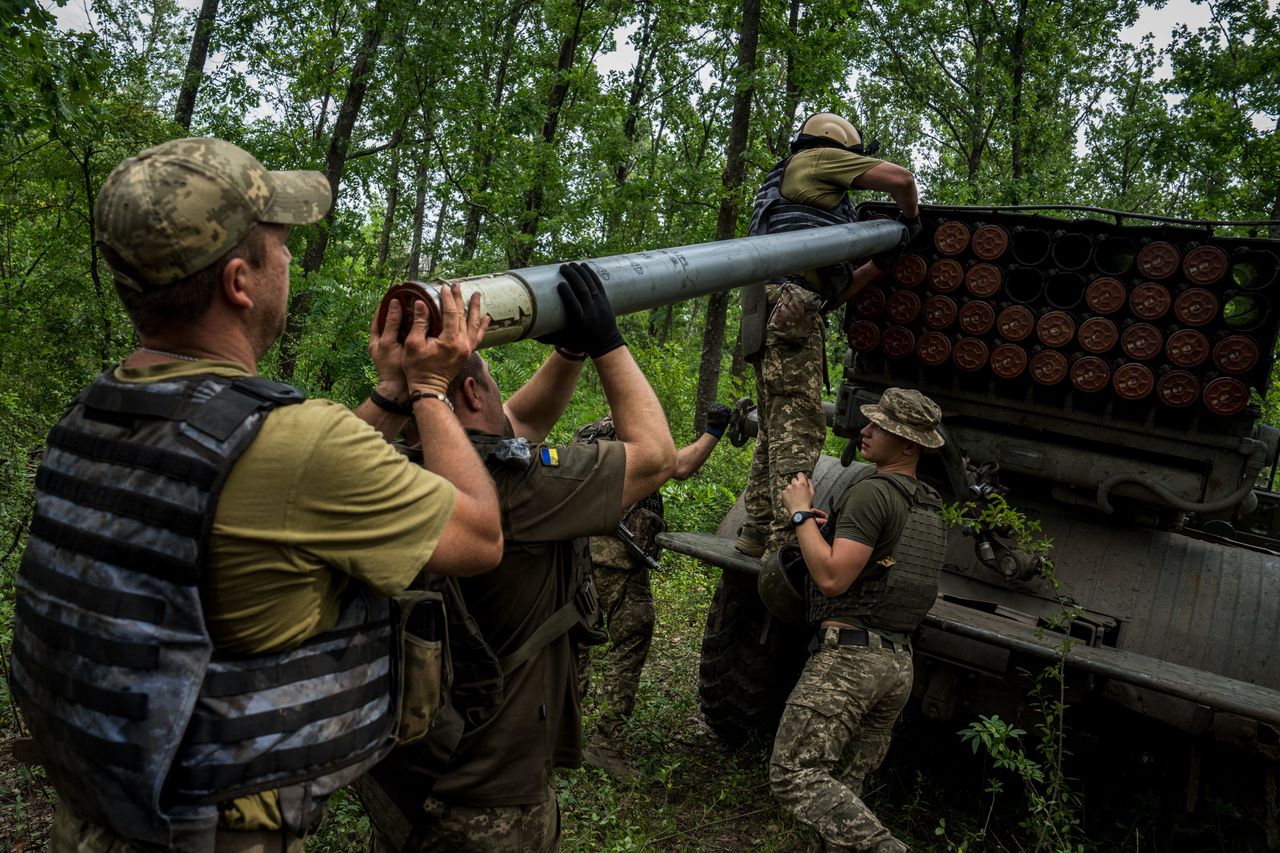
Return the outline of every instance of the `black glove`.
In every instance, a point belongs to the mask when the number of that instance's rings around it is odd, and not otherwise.
[[[585,264],[574,262],[560,266],[559,273],[565,279],[557,285],[557,290],[564,307],[566,323],[563,329],[536,338],[539,342],[577,353],[584,352],[595,359],[626,344],[617,325],[612,307],[595,272]]]
[[[731,408],[717,402],[709,405],[706,411],[706,432],[717,438],[722,437],[730,421],[731,415]]]
[[[904,213],[900,212],[897,218],[898,221],[906,226],[908,230],[908,234],[907,238],[908,242],[912,240],[920,234],[922,230],[922,221],[919,213],[915,217],[907,218]]]

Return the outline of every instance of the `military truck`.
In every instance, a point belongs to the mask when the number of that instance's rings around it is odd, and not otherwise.
[[[1224,223],[1184,221],[1082,208],[1045,209],[923,206],[924,229],[899,257],[887,277],[856,295],[846,313],[849,349],[829,423],[836,436],[854,437],[865,423],[858,410],[891,385],[918,388],[943,407],[946,446],[922,461],[921,472],[952,503],[970,502],[978,511],[998,496],[1042,525],[1060,588],[1046,577],[1039,556],[1020,548],[1013,530],[971,520],[952,529],[939,594],[917,640],[915,694],[926,717],[939,720],[1013,711],[1027,696],[1020,670],[1064,656],[1068,685],[1194,734],[1242,745],[1267,761],[1269,815],[1275,815],[1275,770],[1280,744],[1280,496],[1271,490],[1278,447],[1277,430],[1261,422],[1280,319],[1280,240],[1223,235]],[[710,727],[728,739],[772,730],[805,657],[808,632],[773,618],[756,595],[760,561],[733,551],[733,539],[745,516],[741,498],[713,534],[667,533],[660,543],[723,570],[706,623],[701,659],[700,704]],[[823,456],[815,470],[816,506],[829,510],[865,466],[853,459],[854,440],[841,459]],[[746,400],[734,417],[739,441],[754,430]],[[873,222],[894,212],[886,205],[862,204],[859,219]],[[1059,626],[1065,603],[1074,617]]]

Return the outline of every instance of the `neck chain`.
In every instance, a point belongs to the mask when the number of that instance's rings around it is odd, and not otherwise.
[[[146,352],[178,360],[190,362],[196,362],[202,360],[197,357],[143,346],[138,348],[139,351]]]

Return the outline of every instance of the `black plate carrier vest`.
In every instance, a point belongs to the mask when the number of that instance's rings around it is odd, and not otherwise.
[[[796,154],[779,162],[767,175],[754,199],[748,234],[754,236],[855,222],[858,216],[847,192],[833,208],[827,209],[791,201],[782,195],[781,189],[787,168]],[[744,359],[755,360],[764,344],[767,310],[764,283],[754,283],[739,290],[742,307],[741,332]],[[851,284],[851,272],[848,264],[841,263],[817,269],[816,274],[821,286],[820,295],[829,300],[834,299]],[[796,275],[789,278],[811,289],[814,283]]]
[[[932,487],[914,478],[902,475],[874,473],[851,484],[850,490],[871,479],[887,480],[907,504],[908,516],[892,552],[893,566],[868,565],[856,581],[841,595],[829,598],[823,595],[812,580],[807,584],[808,616],[811,625],[828,618],[853,617],[872,629],[910,634],[916,630],[933,605],[937,594],[938,581],[946,551],[946,530],[940,515],[941,499]],[[834,532],[837,513],[833,513],[828,526]],[[839,506],[846,500],[842,497]]]
[[[387,600],[358,591],[350,595],[336,627],[291,651],[230,658],[215,651],[204,621],[200,589],[218,495],[236,460],[253,441],[272,408],[304,400],[299,390],[258,378],[203,375],[144,384],[120,382],[108,370],[83,391],[51,433],[36,483],[37,505],[17,581],[11,687],[42,754],[50,780],[78,816],[110,827],[137,845],[189,851],[212,851],[219,801],[276,787],[286,827],[299,835],[315,819],[326,795],[351,781],[390,749],[395,725],[395,650]]]

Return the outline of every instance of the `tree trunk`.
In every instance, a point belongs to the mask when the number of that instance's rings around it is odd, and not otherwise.
[[[97,242],[92,237],[96,232],[96,223],[92,200],[96,198],[91,168],[94,150],[90,147],[85,149],[79,163],[86,197],[90,202],[89,215],[88,219],[90,240],[90,274],[96,295],[100,332],[98,351],[99,370],[105,370],[110,363],[113,340],[113,331],[107,293],[101,277],[98,260],[99,254]]]
[[[646,2],[637,51],[637,58],[630,84],[628,106],[623,125],[623,136],[626,142],[623,153],[614,168],[615,186],[620,189],[625,186],[635,165],[632,149],[635,141],[639,117],[639,106],[648,87],[649,76],[659,47],[654,35],[657,23],[657,16],[651,4]],[[612,240],[620,229],[623,218],[624,205],[619,194],[610,204],[607,211],[604,232],[606,241]]]
[[[194,107],[206,60],[212,33],[218,10],[219,0],[203,0],[202,6],[196,19],[188,62],[175,110],[175,122],[188,130],[190,129]]]
[[[324,172],[330,183],[336,207],[350,143],[350,138],[360,114],[372,74],[386,19],[386,13],[381,2],[374,5],[371,23],[366,29],[352,66],[352,72],[343,101],[339,109],[327,151]],[[307,247],[302,264],[304,275],[319,271],[323,261],[333,215],[332,210],[317,229]]]
[[[745,155],[747,146],[761,10],[761,0],[743,0],[741,33],[736,74],[736,87],[723,179],[723,193],[719,208],[716,232],[717,241],[736,237],[738,210],[738,193],[745,176]],[[716,399],[723,354],[728,300],[728,293],[711,294],[708,300],[700,362],[695,415],[696,430],[705,428],[705,411],[708,404]]]
[[[326,157],[324,172],[330,184],[336,209],[352,132],[360,113],[373,71],[377,50],[381,41],[387,13],[380,0],[374,6],[352,65],[352,73],[336,119]],[[311,302],[310,292],[299,290],[291,298],[283,337],[280,347],[280,371],[285,382],[291,381],[296,366],[298,342]],[[302,267],[304,278],[318,271],[322,266],[334,213],[333,209],[316,227],[303,254]]]
[[[798,27],[802,5],[801,0],[791,0],[788,25],[789,39],[786,53],[785,74],[784,110],[782,120],[772,147],[774,156],[781,160],[789,150],[793,127],[796,121],[796,111],[799,100],[799,88],[796,79],[795,56],[795,47],[799,36]]]
[[[398,202],[400,178],[400,150],[398,146],[392,149],[391,173],[386,188],[386,207],[379,242],[377,268],[380,274],[384,273],[389,253],[390,238],[396,219],[395,215]]]
[[[577,49],[583,37],[583,19],[589,0],[578,0],[576,14],[570,30],[562,39],[552,85],[548,94],[541,133],[542,149],[537,157],[532,184],[525,193],[517,241],[508,253],[509,267],[515,269],[528,266],[532,257],[540,226],[549,162],[554,153],[560,114],[570,90],[571,71],[575,62]]]
[[[474,197],[488,193],[493,156],[493,148],[483,123],[477,119],[474,126],[476,142],[474,161],[477,185],[470,199],[464,194],[463,200],[466,205],[462,242],[459,257],[464,262],[473,258],[477,247],[484,208]],[[493,86],[494,92],[490,114],[495,120],[500,116],[505,97],[505,84],[515,45],[518,26],[526,6],[519,3],[506,19],[503,35],[503,46]],[[488,79],[489,67],[486,63],[483,78]]]
[[[446,191],[441,200],[440,207],[432,240],[428,266],[426,274],[427,278],[434,277],[437,266],[441,248],[444,226],[447,219],[451,194]]]
[[[412,280],[420,279],[422,236],[424,223],[427,192],[426,182],[429,174],[427,154],[423,152],[416,171],[415,180],[416,193],[414,210],[412,243],[407,272],[408,278]]]

